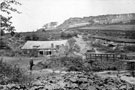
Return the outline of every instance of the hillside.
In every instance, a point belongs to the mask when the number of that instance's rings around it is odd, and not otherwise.
[[[84,30],[114,30],[112,31],[117,30],[130,31],[134,31],[135,29],[135,23],[134,25],[128,24],[130,25],[125,25],[120,24],[116,25],[92,25],[80,27],[79,29]]]
[[[92,16],[80,18],[73,17],[75,18],[70,18],[64,21],[64,23],[63,23],[56,28],[63,29],[64,29],[76,27],[90,25],[108,25],[123,24],[121,25],[125,24],[123,25],[128,24],[135,24],[135,13],[131,13],[127,14],[112,14],[106,15]]]

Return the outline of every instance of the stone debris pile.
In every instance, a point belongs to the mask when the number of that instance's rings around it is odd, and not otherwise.
[[[135,87],[132,85],[115,77],[113,79],[112,77],[102,78],[96,75],[92,74],[76,73],[69,73],[65,74],[51,74],[44,77],[40,77],[33,81],[31,86],[29,87],[18,85],[12,84],[14,85],[0,85],[0,90],[135,90]]]

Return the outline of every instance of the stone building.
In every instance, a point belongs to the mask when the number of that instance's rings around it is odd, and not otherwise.
[[[59,53],[59,51],[63,52],[64,53],[64,49],[62,49],[63,51],[60,50],[58,50],[67,46],[67,40],[60,40],[58,41],[27,41],[21,49],[23,50],[24,54],[26,54],[32,56],[51,56],[57,54],[55,53]]]

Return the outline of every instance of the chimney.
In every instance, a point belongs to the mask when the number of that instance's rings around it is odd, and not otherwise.
[[[51,44],[51,48],[54,48],[54,44],[52,42]]]

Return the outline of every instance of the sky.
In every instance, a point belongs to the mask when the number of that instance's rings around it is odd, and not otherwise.
[[[94,16],[108,14],[114,14],[131,13],[135,13],[135,0],[16,0],[23,4],[21,6],[17,6],[17,9],[22,12],[21,14],[13,13],[12,14],[13,18],[12,19],[13,25],[15,26],[16,30],[16,32],[36,31],[39,27],[40,28],[47,23],[52,22],[57,22],[60,24],[65,20],[70,18],[73,17],[81,17]]]

